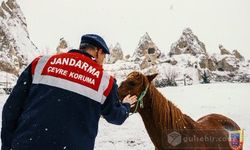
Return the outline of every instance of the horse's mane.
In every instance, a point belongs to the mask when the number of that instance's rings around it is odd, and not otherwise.
[[[152,112],[153,117],[155,124],[158,124],[162,130],[162,131],[168,129],[181,129],[185,128],[186,122],[185,117],[184,119],[184,114],[182,114],[181,110],[175,106],[172,102],[168,100],[157,90],[153,84],[150,84],[149,88],[149,92],[150,96],[145,98],[150,98],[152,102],[151,104]]]

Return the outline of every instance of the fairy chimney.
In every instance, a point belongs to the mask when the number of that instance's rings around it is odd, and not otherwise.
[[[232,54],[237,58],[237,59],[242,60],[244,61],[245,59],[237,50],[233,50]]]
[[[194,55],[201,54],[205,54],[206,56],[206,51],[205,44],[199,40],[197,36],[194,34],[190,28],[185,28],[187,29],[184,29],[181,36],[179,40],[171,45],[171,49],[169,53],[170,56],[174,55],[185,54],[190,54],[196,56]]]
[[[68,51],[68,46],[67,41],[63,38],[61,38],[59,42],[59,44],[56,49],[57,53],[57,54],[64,53]]]
[[[219,47],[221,56],[222,55],[231,55],[231,54],[228,50],[223,47],[224,46],[220,44]]]
[[[117,44],[113,47],[112,44],[109,49],[110,49],[110,55],[108,55],[106,59],[106,63],[112,64],[119,60],[123,60],[123,52],[120,44],[119,43],[115,43]]]
[[[132,57],[133,60],[140,63],[141,69],[143,69],[153,65],[157,64],[157,59],[161,57],[162,53],[161,52],[152,40],[148,33],[145,33],[140,39],[139,43]]]

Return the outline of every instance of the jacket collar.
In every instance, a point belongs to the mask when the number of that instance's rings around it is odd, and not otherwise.
[[[81,50],[73,49],[67,52],[70,53],[79,53],[84,55],[88,57],[94,61],[96,61],[96,58],[89,54],[84,50]]]

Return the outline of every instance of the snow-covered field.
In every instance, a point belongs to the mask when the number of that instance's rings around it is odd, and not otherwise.
[[[159,89],[165,96],[179,107],[182,111],[184,113],[190,116],[196,120],[204,115],[211,113],[219,113],[227,116],[234,120],[240,127],[244,129],[245,134],[244,145],[244,150],[250,150],[250,113],[249,109],[250,103],[250,84],[228,83],[215,83],[213,84],[203,84],[188,86],[170,87]],[[143,123],[139,115],[137,114],[131,116],[127,119],[123,125],[119,126],[108,124],[105,120],[101,119],[99,125],[99,132],[96,141],[96,150],[150,150],[154,149],[154,147],[150,140],[146,131]],[[0,101],[1,109],[7,97],[6,95],[0,95]]]

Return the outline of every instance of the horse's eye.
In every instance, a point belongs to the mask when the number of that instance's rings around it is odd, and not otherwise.
[[[128,84],[128,86],[132,87],[136,85],[134,81],[129,81]]]

